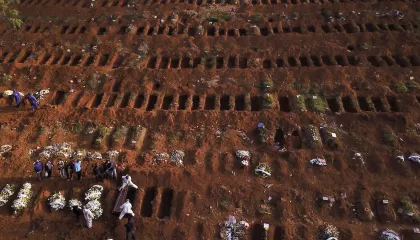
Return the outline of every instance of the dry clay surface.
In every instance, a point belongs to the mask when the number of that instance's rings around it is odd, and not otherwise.
[[[11,206],[17,191],[0,210],[0,239],[125,239],[125,219],[120,221],[112,213],[121,180],[105,180],[101,202],[104,212],[91,229],[77,225],[73,214],[67,206],[63,210],[52,211],[47,200],[51,194],[61,190],[67,200],[75,198],[83,200],[85,192],[96,182],[92,173],[93,165],[103,160],[83,160],[83,178],[81,182],[61,179],[54,168],[53,178],[38,182],[33,171],[33,163],[39,156],[29,150],[71,141],[73,150],[104,153],[116,149],[119,175],[129,172],[140,190],[129,196],[133,204],[136,239],[220,239],[220,228],[231,215],[249,223],[244,240],[319,239],[323,225],[333,225],[339,230],[339,239],[379,239],[382,231],[392,229],[403,239],[420,239],[415,231],[420,225],[420,182],[420,163],[408,159],[411,154],[420,152],[420,44],[420,5],[417,1],[309,0],[23,0],[17,6],[25,22],[19,30],[13,30],[3,23],[0,27],[0,91],[16,88],[24,94],[46,88],[50,91],[41,102],[40,110],[32,111],[28,105],[17,108],[4,98],[0,99],[0,145],[11,144],[12,150],[0,159],[0,189],[9,184],[33,183],[33,194],[25,211],[14,216]],[[158,153],[169,153],[178,149],[185,153],[182,166],[153,163]],[[251,156],[250,165],[245,170],[235,155],[236,150],[248,150]],[[253,172],[260,162],[271,166],[271,178],[261,178]],[[263,122],[266,130],[263,142],[256,126]],[[312,165],[310,159],[325,159],[327,166]]]

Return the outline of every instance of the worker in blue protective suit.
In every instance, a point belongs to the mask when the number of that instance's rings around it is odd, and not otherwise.
[[[16,102],[16,107],[20,107],[21,101],[21,96],[19,92],[15,89],[13,91],[13,96]]]
[[[38,102],[34,95],[31,93],[30,92],[27,98],[31,105],[32,109],[33,110],[38,109]]]

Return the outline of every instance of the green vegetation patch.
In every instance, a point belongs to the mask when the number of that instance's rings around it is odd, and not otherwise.
[[[390,146],[391,146],[395,147],[398,143],[398,138],[390,127],[385,127],[381,129],[381,137],[384,143]]]
[[[211,10],[213,11],[208,11],[205,16],[207,20],[212,22],[221,21],[228,21],[232,19],[232,15],[229,12],[217,10]]]

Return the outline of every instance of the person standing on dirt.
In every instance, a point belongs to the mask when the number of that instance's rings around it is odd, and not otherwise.
[[[138,186],[134,184],[131,180],[131,178],[127,173],[127,175],[122,177],[122,182],[123,182],[121,187],[119,188],[119,192],[120,191],[126,187],[127,185],[132,187],[136,189],[138,189]]]
[[[129,218],[127,224],[125,224],[126,232],[126,240],[129,240],[129,236],[131,235],[133,240],[135,240],[134,227],[132,220],[132,218]]]
[[[117,172],[116,167],[114,161],[112,161],[108,160],[106,164],[105,173],[107,176],[111,176],[113,178],[117,179]]]
[[[50,161],[52,160],[48,160],[45,164],[46,177],[49,178],[51,178],[52,174],[53,166],[54,166],[52,162]]]
[[[21,96],[19,92],[15,89],[13,91],[13,96],[16,102],[16,107],[19,108],[21,103]]]
[[[92,228],[92,221],[94,217],[92,212],[87,208],[84,208],[83,211],[84,216],[86,220],[87,226],[88,228]]]
[[[66,173],[65,164],[63,160],[62,159],[58,159],[58,161],[57,165],[60,175],[62,178],[66,178]]]
[[[74,163],[74,169],[76,173],[77,178],[80,182],[81,178],[81,163],[80,159],[77,159]]]
[[[119,216],[119,220],[121,220],[127,213],[133,215],[131,216],[135,216],[134,212],[132,210],[132,206],[128,198],[125,203],[120,206],[120,208],[121,212]]]
[[[39,108],[37,99],[35,97],[32,93],[29,93],[27,98],[31,105],[33,111],[34,110]]]
[[[42,175],[43,165],[41,161],[40,160],[36,160],[36,162],[34,164],[34,170],[38,176],[38,177],[41,182],[42,178]]]
[[[75,215],[78,222],[80,220],[80,216],[83,214],[83,210],[80,208],[81,207],[77,205],[72,207],[72,211]]]
[[[96,178],[97,182],[102,181],[103,181],[103,175],[100,170],[97,163],[96,162],[93,168],[93,173]]]
[[[67,181],[68,181],[72,180],[73,170],[73,165],[70,161],[70,163],[68,163],[66,167],[67,177]]]

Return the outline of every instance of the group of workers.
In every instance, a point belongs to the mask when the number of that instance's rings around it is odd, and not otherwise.
[[[29,102],[32,108],[32,110],[38,109],[39,107],[39,99],[38,101],[34,94],[30,93],[29,93],[26,95],[23,94],[15,89],[13,91],[7,90],[1,93],[0,94],[0,98],[7,98],[7,96],[12,104],[14,100],[16,103],[16,107],[18,108],[26,104],[26,99]]]
[[[126,233],[126,240],[129,240],[129,236],[131,235],[132,239],[135,240],[134,227],[133,222],[132,220],[135,215],[135,214],[132,209],[132,204],[131,204],[129,199],[127,199],[125,203],[120,206],[120,211],[121,211],[118,219],[120,220],[124,217],[128,217],[128,221],[126,225],[125,223]],[[122,177],[122,184],[118,191],[122,191],[125,187],[132,187],[138,190],[138,186],[133,183],[130,176],[128,174]]]
[[[129,240],[129,236],[131,236],[133,240],[135,240],[135,236],[134,229],[133,220],[132,220],[135,215],[133,211],[132,210],[132,205],[128,199],[127,199],[125,203],[120,206],[121,214],[120,212],[119,220],[126,216],[128,220],[126,224],[125,223],[126,233],[126,240]],[[80,221],[80,217],[83,213],[83,215],[86,221],[86,224],[88,228],[92,228],[92,225],[94,217],[93,213],[87,208],[86,207],[82,209],[80,205],[76,205],[72,207],[72,211],[75,215],[78,222]]]
[[[81,180],[82,163],[80,159],[68,162],[61,159],[57,159],[57,164],[59,173],[62,178],[67,178],[67,181],[72,180],[73,172],[75,172],[78,180]],[[114,161],[108,160],[100,168],[96,162],[93,168],[93,173],[97,181],[103,181],[103,179],[109,177],[117,179],[117,169]],[[125,224],[126,230],[126,236],[128,240],[130,235],[134,240],[135,238],[133,220],[132,220],[135,214],[132,209],[132,205],[128,198],[125,203],[120,206],[120,214],[118,218],[120,220],[125,217],[127,217],[129,221]],[[44,165],[39,159],[34,162],[34,170],[41,181],[44,177],[51,178],[53,172],[54,164],[52,160],[47,160]],[[81,206],[74,206],[72,210],[76,216],[78,221],[83,213],[88,228],[92,228],[93,213],[88,208],[81,208]],[[138,190],[138,186],[133,183],[130,175],[126,175],[122,176],[122,185],[117,189],[120,191],[127,187],[132,187]],[[45,168],[45,173],[42,172]]]
[[[133,220],[132,220],[135,215],[135,214],[132,209],[132,204],[131,204],[129,199],[127,199],[125,203],[120,206],[120,214],[118,218],[120,220],[125,217],[127,217],[128,221],[125,225],[126,231],[126,240],[128,240],[130,235],[131,236],[133,240],[135,240],[135,236],[134,229]],[[87,208],[86,207],[82,209],[81,206],[75,205],[77,206],[73,206],[72,210],[76,216],[77,221],[79,222],[81,214],[82,216],[82,213],[86,221],[86,224],[88,228],[92,228],[92,225],[94,217],[93,213]],[[138,188],[131,180],[131,176],[127,175],[123,176],[122,179],[122,185],[119,189],[119,191],[121,191],[126,187],[132,187],[136,189],[138,189]]]

